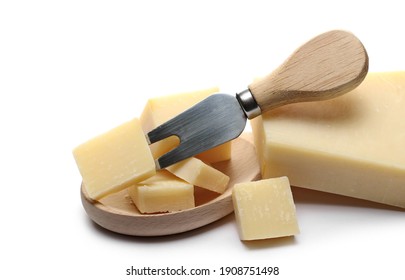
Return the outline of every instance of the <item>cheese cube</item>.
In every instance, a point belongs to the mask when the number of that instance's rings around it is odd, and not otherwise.
[[[230,178],[226,175],[218,170],[208,165],[202,161],[196,158],[189,158],[168,167],[166,169],[180,178],[196,186],[200,187],[219,193],[223,193],[226,189]]]
[[[142,181],[155,174],[155,163],[138,119],[134,119],[113,129],[82,144],[73,150],[73,154],[83,179],[83,183],[89,197],[96,200],[106,195],[123,189],[136,182]]]
[[[142,182],[128,188],[128,193],[136,206],[141,213],[173,212],[192,208],[195,206],[194,199],[194,186],[178,178],[167,171],[161,170],[154,176]]]
[[[287,177],[281,177],[245,183],[236,184],[233,188],[232,196],[236,220],[241,240],[251,240],[271,238],[295,235],[299,233],[299,229],[296,217],[295,207],[291,191],[289,182]]]
[[[393,72],[391,73],[370,73],[358,88],[340,97],[325,101],[293,104],[278,108],[251,121],[257,153],[260,158],[262,177],[267,178],[287,175],[292,185],[322,191],[334,193],[401,207],[405,206],[405,72]]]
[[[149,99],[141,115],[140,119],[145,133],[150,131],[160,125],[181,113],[214,93],[218,92],[219,88],[212,88],[188,93],[182,93],[158,97]],[[227,142],[217,147],[204,152],[196,156],[197,157],[205,161],[210,163],[222,161],[230,159],[231,153],[231,142]],[[151,145],[151,148],[154,158],[157,158],[164,154],[175,147],[179,144],[179,139],[176,137],[170,137]]]

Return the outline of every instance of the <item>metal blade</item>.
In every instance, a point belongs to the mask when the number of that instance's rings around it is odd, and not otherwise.
[[[160,157],[157,161],[157,169],[162,169],[184,159],[188,158],[238,137],[244,130],[246,123],[246,116],[238,101],[235,96],[224,94],[214,94],[177,116],[146,134],[151,144],[170,136],[175,135],[180,138],[180,142],[179,146]]]

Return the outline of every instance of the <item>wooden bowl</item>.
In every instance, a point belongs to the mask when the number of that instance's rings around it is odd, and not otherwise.
[[[254,181],[260,179],[260,169],[253,143],[251,134],[244,133],[232,142],[232,156],[230,160],[213,164],[214,167],[226,174],[230,177],[228,189],[221,195],[199,188],[195,187],[196,207],[191,209],[170,213],[148,214],[141,214],[137,209],[127,194],[126,190],[107,196],[99,201],[95,201],[89,198],[83,186],[81,188],[81,198],[83,206],[89,217],[96,223],[102,227],[111,231],[127,235],[140,236],[158,236],[169,235],[184,232],[198,228],[220,219],[233,212],[232,197],[232,189],[234,184],[242,182]]]

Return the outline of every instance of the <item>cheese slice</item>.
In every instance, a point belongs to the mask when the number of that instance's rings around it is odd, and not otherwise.
[[[141,115],[140,119],[145,133],[146,133],[174,117],[211,95],[219,91],[217,87],[186,93],[182,93],[163,96],[149,99]],[[204,152],[196,156],[197,157],[205,161],[210,163],[222,161],[230,159],[231,155],[231,142],[227,142],[217,147]],[[151,145],[151,148],[154,158],[157,158],[164,154],[175,147],[179,144],[179,139],[173,136],[158,142]]]
[[[405,72],[392,72],[390,73],[370,73],[358,88],[340,97],[326,101],[293,104],[278,108],[251,121],[257,153],[260,158],[262,177],[267,178],[287,175],[292,185],[317,190],[349,196],[401,207],[405,207]]]
[[[142,181],[155,174],[155,163],[138,119],[134,119],[115,128],[84,143],[74,149],[73,154],[83,179],[83,183],[89,197],[96,200],[111,193],[121,190],[136,182]]]
[[[154,176],[142,182],[128,188],[128,193],[136,206],[141,213],[173,212],[192,208],[195,206],[194,199],[194,186],[178,178],[167,171],[161,170]]]
[[[234,208],[235,216],[241,240],[251,240],[281,237],[294,235],[299,233],[298,223],[296,217],[296,212],[289,182],[287,177],[280,177],[251,182],[236,184],[233,188],[232,197]]]
[[[210,190],[218,193],[222,193],[226,190],[228,183],[230,179],[227,175],[212,167],[200,160],[196,158],[189,158],[168,167],[166,169],[180,178],[196,186]]]

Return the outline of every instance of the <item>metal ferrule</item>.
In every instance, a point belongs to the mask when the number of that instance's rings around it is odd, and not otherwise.
[[[248,89],[236,94],[236,97],[247,117],[249,119],[255,118],[261,114],[261,110],[253,96],[249,89]]]

